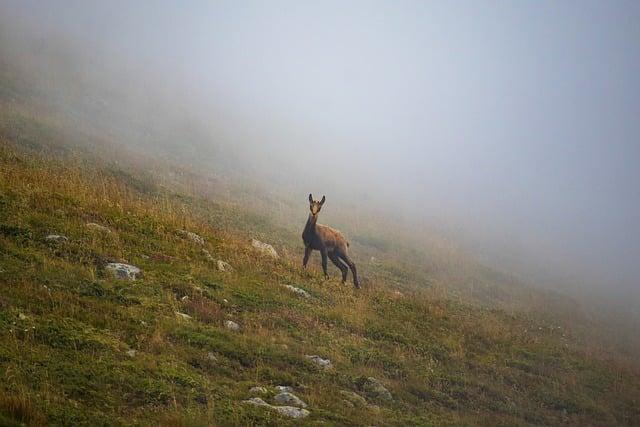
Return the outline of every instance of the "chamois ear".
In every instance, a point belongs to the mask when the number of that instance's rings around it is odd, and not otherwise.
[[[313,198],[311,192],[309,195],[309,202],[311,203],[313,202]]]
[[[320,204],[323,205],[325,201],[325,197],[323,194],[322,200],[321,198]]]

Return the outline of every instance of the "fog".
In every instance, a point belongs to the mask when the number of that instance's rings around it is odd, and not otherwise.
[[[76,100],[87,115],[87,92],[107,97],[118,92],[122,109],[102,122],[116,137],[125,119],[143,122],[150,135],[140,147],[151,150],[162,148],[200,163],[228,161],[229,169],[252,174],[284,191],[299,191],[302,206],[308,193],[326,194],[329,201],[364,200],[421,227],[436,226],[455,237],[482,261],[552,286],[568,283],[627,296],[639,296],[640,251],[640,3],[591,1],[470,2],[226,2],[169,2],[1,1],[0,32],[6,61],[22,61],[32,65],[33,77],[61,101]]]

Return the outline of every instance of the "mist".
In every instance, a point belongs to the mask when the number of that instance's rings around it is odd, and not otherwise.
[[[143,129],[137,149],[163,153],[216,171],[248,175],[276,188],[298,193],[303,213],[308,193],[325,194],[330,203],[349,201],[358,209],[378,208],[416,228],[436,227],[451,236],[483,262],[548,286],[573,285],[623,296],[639,297],[640,261],[640,120],[640,4],[633,2],[321,2],[164,2],[0,1],[2,62],[29,65],[30,81],[47,91],[53,101],[116,135],[133,122]],[[121,102],[116,111],[101,106],[102,99]]]

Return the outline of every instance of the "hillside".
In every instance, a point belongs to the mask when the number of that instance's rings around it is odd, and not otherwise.
[[[340,284],[334,267],[330,281],[322,281],[316,253],[307,272],[300,268],[299,224],[284,225],[263,209],[251,210],[230,191],[227,199],[198,195],[200,185],[181,185],[143,162],[103,156],[109,145],[88,153],[26,112],[4,105],[0,149],[0,357],[3,379],[0,385],[0,423],[6,425],[278,425],[300,422],[244,401],[257,396],[272,404],[276,386],[289,386],[309,407],[304,423],[312,425],[635,425],[639,424],[640,374],[627,359],[593,351],[593,343],[584,343],[581,329],[543,311],[518,309],[545,300],[540,293],[513,285],[512,304],[484,304],[455,297],[443,273],[458,265],[423,267],[424,254],[390,241],[362,237],[354,239],[356,257],[365,278],[362,291]],[[105,267],[110,262],[126,262],[142,269],[136,281],[115,279]],[[281,256],[276,260],[253,249],[250,237],[272,243]],[[460,275],[473,274],[479,284],[506,279],[487,269],[483,279],[474,268]],[[309,354],[330,360],[331,368],[323,369],[309,359]],[[366,381],[371,376],[388,390],[392,398]],[[234,271],[219,271],[216,260],[228,261]],[[282,285],[290,285],[306,291],[307,298]],[[204,242],[193,241],[185,231],[196,233]],[[238,323],[238,331],[225,327],[228,320]],[[399,262],[398,251],[414,255]],[[66,239],[45,239],[50,234],[64,235]],[[492,301],[502,301],[496,289]],[[252,206],[269,206],[264,200]]]

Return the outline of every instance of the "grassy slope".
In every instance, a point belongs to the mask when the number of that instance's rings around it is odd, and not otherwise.
[[[0,300],[0,424],[113,424],[226,425],[281,424],[288,422],[269,411],[241,404],[252,385],[294,385],[297,394],[311,406],[308,424],[385,425],[443,424],[637,424],[639,420],[640,377],[632,370],[587,355],[568,331],[552,321],[455,302],[433,291],[416,289],[396,295],[393,271],[370,275],[366,289],[357,292],[333,279],[324,283],[316,270],[302,272],[297,256],[275,262],[257,255],[246,242],[252,232],[276,244],[281,252],[297,253],[291,233],[267,220],[229,206],[169,191],[121,173],[101,161],[42,155],[12,144],[4,137],[0,143]],[[387,385],[395,399],[393,403],[375,402],[378,408],[345,407],[336,390],[358,390],[358,377],[372,375]],[[102,271],[105,261],[125,260],[143,268],[143,278],[135,283],[116,281]],[[195,231],[206,239],[205,249],[235,266],[235,273],[221,273],[204,257],[200,246],[177,235],[179,229]],[[331,358],[335,369],[322,372],[304,358],[305,353]],[[279,285],[294,284],[312,293],[311,300],[298,298]],[[53,232],[69,236],[69,242],[46,243],[42,237]],[[86,222],[98,222],[114,230],[102,235],[85,227]],[[222,326],[227,318],[242,324],[242,332],[231,332]],[[384,265],[394,258],[380,249],[376,253]],[[193,320],[180,319],[175,312],[192,314]],[[46,132],[34,134],[29,139],[46,138]],[[126,354],[131,348],[138,351],[133,358]],[[31,134],[25,124],[18,133]],[[210,351],[218,360],[214,362],[207,357]]]

